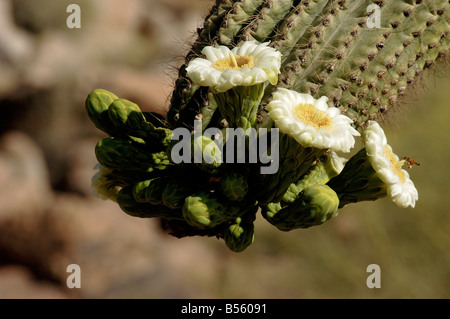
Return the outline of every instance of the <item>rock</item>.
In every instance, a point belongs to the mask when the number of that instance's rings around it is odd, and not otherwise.
[[[217,253],[211,253],[211,247],[219,246],[218,251],[226,249],[221,241],[214,238],[187,238],[180,240],[162,232],[157,219],[142,219],[126,215],[115,202],[101,200],[92,196],[90,184],[96,162],[94,148],[101,134],[89,120],[84,109],[84,100],[92,89],[102,87],[139,104],[143,111],[154,111],[164,114],[179,65],[195,36],[195,28],[201,24],[201,16],[210,8],[200,1],[150,0],[116,0],[78,1],[82,11],[82,29],[70,30],[65,27],[65,6],[73,1],[54,1],[14,0],[0,0],[0,55],[7,57],[7,61],[0,61],[2,76],[0,80],[0,106],[7,106],[7,110],[16,110],[12,116],[7,112],[0,124],[6,123],[3,129],[17,129],[0,136],[0,298],[123,298],[174,298],[207,297],[217,279],[221,261]],[[70,290],[66,287],[67,267],[71,264],[79,264],[81,271],[81,289]],[[10,39],[17,36],[17,43],[8,46]],[[12,4],[14,17],[9,16]]]
[[[44,156],[40,149],[33,140],[23,133],[16,131],[9,132],[0,137],[0,220],[5,216],[22,212],[38,211],[44,209],[48,204],[51,199],[51,191],[49,183],[49,175]]]
[[[26,61],[31,57],[33,44],[32,37],[16,26],[12,14],[11,1],[0,1],[0,55],[12,64],[18,66]]]
[[[112,70],[105,71],[109,76],[105,77],[104,86],[110,88],[108,89],[120,97],[130,100],[139,105],[142,111],[146,111],[155,112],[163,115],[167,114],[169,98],[173,88],[171,87],[170,79],[164,76],[160,73],[154,74],[148,74],[144,72],[140,72],[132,71],[126,68],[116,68]]]
[[[65,276],[64,272],[59,271],[54,265],[68,253],[69,241],[68,232],[62,218],[48,213],[48,209],[53,203],[54,195],[49,184],[49,175],[45,160],[41,150],[26,134],[15,131],[4,134],[0,139],[0,263],[16,263],[29,267],[36,277],[56,282],[61,282]]]
[[[60,285],[64,284],[67,276],[66,270],[71,256],[71,226],[61,217],[46,211],[20,212],[0,220],[0,264],[17,264],[26,267],[34,276],[37,279],[48,281]]]
[[[55,285],[48,282],[36,280],[29,272],[28,269],[22,266],[11,266],[4,266],[0,267],[0,299],[63,299],[72,298],[72,292],[66,291]]]
[[[98,137],[92,138],[88,138],[76,140],[68,149],[67,154],[66,172],[65,177],[66,191],[76,192],[77,193],[87,197],[92,197],[93,193],[91,185],[91,179],[97,171],[93,167],[98,163],[95,154],[95,147],[100,138]]]

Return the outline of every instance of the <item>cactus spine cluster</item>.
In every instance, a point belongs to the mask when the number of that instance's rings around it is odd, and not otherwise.
[[[309,94],[314,98],[327,97],[328,107],[337,109],[351,119],[353,127],[362,132],[367,124],[384,116],[401,100],[407,89],[424,70],[448,59],[449,5],[447,0],[217,0],[198,32],[198,36],[179,71],[166,118],[140,110],[138,106],[107,91],[99,89],[93,90],[86,100],[87,113],[95,126],[109,135],[97,144],[95,152],[101,166],[94,183],[106,197],[117,201],[123,211],[133,216],[160,218],[162,226],[173,236],[215,236],[224,240],[228,248],[236,252],[244,251],[254,240],[254,223],[259,209],[266,220],[283,231],[319,225],[337,214],[338,209],[349,203],[386,197],[386,187],[371,167],[365,149],[361,150],[342,173],[329,163],[336,156],[329,150],[301,145],[288,135],[280,134],[280,167],[274,175],[260,175],[261,162],[223,163],[219,160],[225,155],[214,148],[217,141],[205,136],[196,137],[195,130],[238,128],[247,129],[256,128],[273,129],[275,125],[266,108],[279,88]],[[281,53],[280,72],[277,83],[260,83],[255,86],[238,86],[233,91],[217,92],[192,80],[187,75],[188,64],[203,53],[203,48],[225,46],[230,49],[238,47],[249,41],[264,43]],[[181,164],[171,157],[171,151],[181,145],[172,140],[172,133],[179,128],[185,128],[191,137],[185,150],[202,153],[208,150],[212,158]],[[348,190],[345,185],[356,185],[373,179],[381,186],[368,195],[361,196]],[[361,171],[361,180],[352,180],[352,172],[358,169],[358,156],[362,157],[367,168]],[[374,14],[379,14],[380,25],[374,27],[370,24]],[[248,153],[250,136],[246,130],[244,141]],[[194,127],[195,119],[203,121],[201,127]],[[237,67],[235,56],[231,54],[230,58]]]

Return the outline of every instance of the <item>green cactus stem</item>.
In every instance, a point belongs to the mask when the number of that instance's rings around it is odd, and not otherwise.
[[[338,175],[343,167],[336,167],[344,164],[338,163],[334,163],[342,160],[338,158],[336,159],[337,155],[330,152],[328,152],[321,157],[310,169],[303,177],[296,182],[291,184],[286,192],[283,196],[282,201],[285,203],[290,203],[294,202],[297,197],[302,190],[307,187],[310,186],[325,184],[332,178]]]
[[[338,208],[341,208],[348,204],[364,201],[373,201],[387,196],[387,186],[378,176],[367,156],[366,150],[364,147],[348,161],[340,174],[330,180],[327,184],[330,187],[337,193],[340,203]]]
[[[264,83],[251,86],[243,86],[237,87],[222,93],[213,94],[218,106],[218,109],[227,122],[229,127],[239,127],[245,130],[256,126],[257,115],[259,108],[260,102],[264,94],[265,84]]]
[[[279,133],[279,167],[275,174],[256,174],[256,181],[251,185],[252,190],[256,193],[256,197],[261,205],[266,205],[272,202],[279,202],[283,197],[290,185],[300,179],[309,170],[311,166],[326,150],[322,149],[318,149],[311,147],[304,147],[298,143],[292,138],[286,134]],[[264,185],[264,187],[259,187],[256,185]]]

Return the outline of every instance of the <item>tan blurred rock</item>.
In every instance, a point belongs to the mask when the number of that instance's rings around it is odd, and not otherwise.
[[[51,20],[51,15],[59,13],[60,2],[51,7],[40,8],[37,16],[22,15],[39,25],[37,33],[27,32],[13,25],[9,25],[30,40],[31,48],[26,48],[28,57],[20,67],[15,65],[1,74],[5,91],[17,92],[18,105],[27,105],[23,118],[13,118],[28,135],[13,131],[0,138],[0,296],[26,298],[36,296],[55,298],[63,297],[126,298],[161,298],[208,297],[208,282],[216,282],[220,259],[210,250],[218,245],[219,251],[226,250],[223,243],[214,238],[193,238],[177,239],[162,232],[158,220],[132,217],[124,213],[116,203],[95,198],[91,193],[90,184],[96,162],[94,148],[99,136],[91,134],[93,126],[84,112],[83,100],[92,89],[99,87],[107,89],[140,105],[143,110],[164,113],[176,74],[176,67],[183,59],[203,15],[212,3],[202,6],[203,12],[192,1],[160,0],[98,0],[94,2],[80,1],[82,13],[82,29],[70,30]],[[81,288],[70,292],[65,286],[68,264],[78,264],[81,268]],[[11,263],[26,268],[5,268],[4,263]],[[33,7],[39,2],[30,0],[21,2]],[[27,95],[22,85],[37,91]],[[0,42],[7,39],[0,30]],[[19,45],[9,50],[22,50]]]
[[[96,172],[94,168],[97,163],[98,163],[95,154],[95,147],[100,138],[87,138],[75,141],[68,149],[67,156],[66,170],[67,190],[69,191],[73,191],[88,197],[92,197],[93,193],[91,185],[91,180]]]
[[[9,132],[0,137],[0,262],[21,264],[30,268],[37,277],[57,281],[61,281],[65,274],[59,270],[56,264],[64,258],[68,251],[70,237],[64,224],[64,219],[48,213],[54,199],[54,195],[49,184],[49,175],[45,160],[41,150],[26,134],[19,132]]]
[[[51,32],[42,34],[39,41],[34,49],[33,60],[28,66],[24,75],[24,82],[35,88],[43,89],[56,87],[72,78],[77,78],[80,74],[87,62],[82,55],[79,54],[79,49],[77,49],[77,42],[68,37],[64,33],[58,32]]]
[[[31,36],[16,26],[12,17],[11,1],[0,1],[0,53],[6,57],[13,65],[20,65],[29,59],[33,52],[32,50],[34,43]]]
[[[156,112],[163,115],[167,113],[170,95],[172,90],[172,85],[169,78],[164,76],[161,74],[149,74],[142,72],[131,71],[131,70],[124,68],[116,68],[105,73],[111,74],[103,84],[120,97],[128,99],[139,105],[142,111],[147,111]]]
[[[34,276],[39,279],[61,284],[65,282],[67,265],[70,264],[73,243],[71,233],[71,226],[65,218],[54,213],[45,210],[41,211],[37,210],[24,212],[19,210],[9,216],[0,219],[0,264],[17,264],[27,267]]]
[[[21,66],[25,64],[31,58],[33,43],[32,38],[27,33],[20,29],[15,25],[11,15],[11,3],[8,1],[0,1],[0,68],[2,75],[0,78],[0,97],[9,93],[14,90],[14,88],[20,84],[20,76]]]
[[[15,266],[11,265],[9,266],[0,266],[0,299],[63,299],[72,298],[71,293],[62,289],[56,285],[43,281],[39,281],[34,278],[24,266]]]
[[[51,194],[48,171],[43,153],[30,137],[23,133],[16,131],[14,132],[9,132],[0,137],[0,219],[9,214],[14,214],[18,212],[41,210],[46,207],[51,199]]]

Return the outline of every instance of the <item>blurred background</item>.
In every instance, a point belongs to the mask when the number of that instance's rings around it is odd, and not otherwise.
[[[408,171],[420,194],[416,208],[400,209],[388,199],[350,205],[340,210],[339,215],[326,223],[309,229],[281,232],[258,216],[255,227],[255,242],[241,254],[229,251],[222,240],[201,237],[177,239],[166,234],[160,229],[158,221],[135,218],[123,213],[115,203],[93,197],[90,185],[96,162],[94,151],[95,144],[105,136],[89,121],[84,108],[85,97],[95,88],[102,88],[135,102],[145,111],[165,113],[177,71],[205,16],[213,4],[214,0],[57,0],[0,0],[0,298],[450,298],[450,212],[446,201],[449,193],[450,133],[450,72],[442,67],[432,74],[428,73],[409,90],[409,103],[395,111],[383,123],[390,144],[398,155],[412,157],[421,164]],[[68,29],[66,7],[75,1],[81,8],[81,29]],[[81,271],[81,289],[69,289],[66,284],[68,264],[79,264]],[[381,289],[368,289],[366,267],[377,263],[381,270]]]

